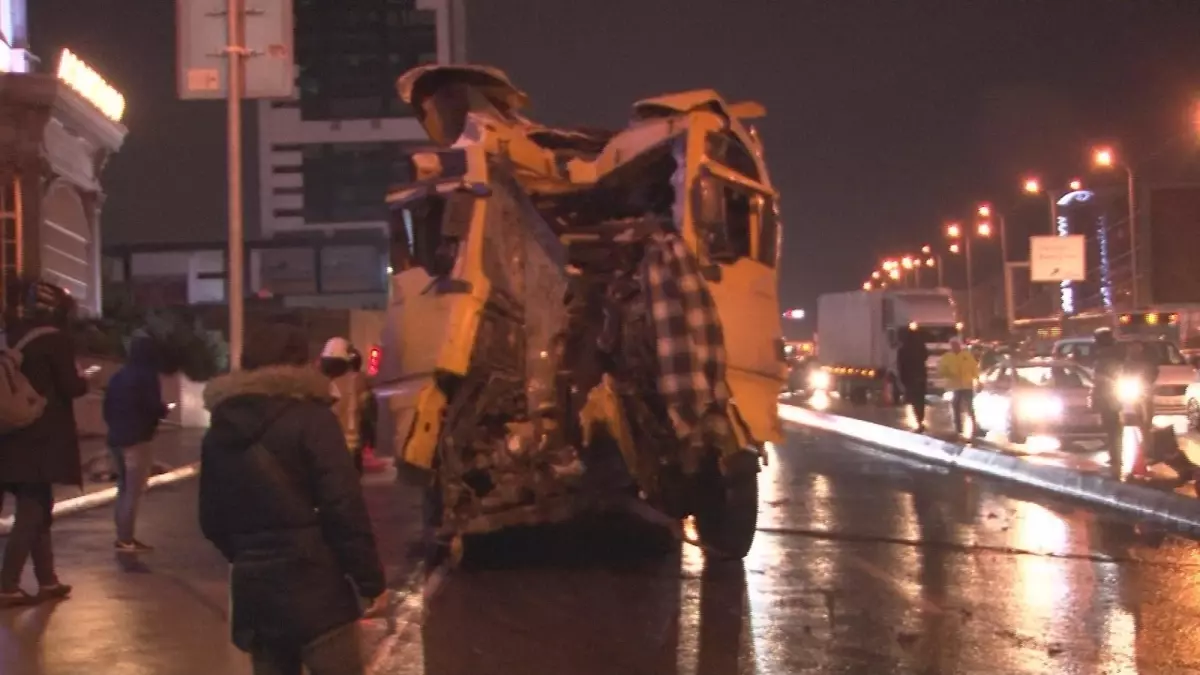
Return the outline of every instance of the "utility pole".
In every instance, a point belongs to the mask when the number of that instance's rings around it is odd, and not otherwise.
[[[247,9],[247,0],[177,0],[177,85],[179,97],[184,100],[224,100],[227,110],[228,247],[227,256],[226,283],[229,312],[229,365],[231,370],[240,369],[244,343],[245,245],[242,149],[243,134],[242,103],[247,99],[293,100],[296,96],[295,77],[293,0],[257,0]],[[254,44],[247,45],[247,20],[253,20],[251,35]]]
[[[228,43],[225,50],[227,61],[227,97],[228,208],[229,238],[228,247],[227,286],[229,309],[229,346],[230,370],[240,370],[244,333],[244,245],[242,155],[242,104],[245,57],[244,36],[245,17],[242,0],[226,0]]]

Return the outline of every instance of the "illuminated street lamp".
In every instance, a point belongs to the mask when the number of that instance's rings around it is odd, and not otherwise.
[[[949,238],[956,239],[961,236],[961,230],[960,226],[956,223],[950,223],[946,228],[946,233]]]
[[[1004,286],[1004,301],[1006,322],[1009,330],[1012,330],[1015,319],[1015,306],[1012,294],[1012,283],[1006,229],[1006,220],[1003,214],[988,204],[980,204],[977,209],[978,216],[989,219],[978,223],[977,232],[981,237],[990,238],[992,234],[992,222],[996,223],[998,229]]]
[[[888,277],[895,281],[900,279],[900,273],[898,269],[893,268],[888,271]]]
[[[906,256],[901,261],[901,265],[905,270],[909,270],[913,269],[914,263],[914,258]]]
[[[960,254],[960,245],[957,243],[952,243],[949,247],[949,251],[953,254]]]
[[[873,272],[872,273],[872,278],[876,280],[880,279],[881,277],[881,272],[877,270]]]
[[[863,290],[868,291],[872,290],[872,283],[869,281],[865,281],[862,286]]]
[[[921,253],[927,255],[931,254],[932,250],[930,245],[924,245],[921,249]]]
[[[1121,168],[1126,172],[1127,182],[1127,194],[1129,231],[1131,304],[1134,309],[1139,307],[1138,254],[1136,212],[1137,208],[1135,175],[1131,166],[1126,162],[1120,162],[1112,149],[1108,147],[1098,147],[1093,150],[1092,157],[1094,167],[1105,170],[1117,168]]]
[[[1023,189],[1027,194],[1037,194],[1041,192],[1041,186],[1040,181],[1036,178],[1028,178],[1024,180]]]
[[[1078,179],[1074,179],[1068,184],[1069,188],[1073,191],[1079,191],[1083,189],[1082,181]]]

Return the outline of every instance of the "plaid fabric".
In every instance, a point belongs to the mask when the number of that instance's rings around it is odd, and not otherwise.
[[[665,401],[677,437],[699,443],[702,432],[701,422],[711,410],[723,410],[730,397],[725,381],[726,353],[720,319],[695,257],[678,235],[670,233],[656,233],[647,241],[641,274],[654,328],[658,366],[658,388]]]

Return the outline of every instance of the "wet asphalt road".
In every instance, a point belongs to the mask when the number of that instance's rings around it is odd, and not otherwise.
[[[366,648],[378,656],[373,672],[436,675],[855,673],[1200,673],[1200,560],[1196,543],[1137,529],[1128,522],[975,479],[907,462],[835,438],[793,431],[762,477],[761,532],[744,566],[709,566],[693,547],[657,556],[619,521],[490,540],[470,550],[479,558],[470,569],[434,575],[424,601],[415,593],[400,614],[399,634],[387,640],[379,623],[366,624]],[[58,606],[0,613],[0,671],[3,675],[103,673],[247,674],[245,659],[226,643],[224,565],[196,532],[194,482],[150,493],[142,535],[161,549],[140,568],[118,565],[111,552],[111,531],[105,510],[91,512],[56,523],[61,574],[77,586],[76,597]],[[391,579],[401,587],[414,571],[415,501],[378,479],[367,488]]]

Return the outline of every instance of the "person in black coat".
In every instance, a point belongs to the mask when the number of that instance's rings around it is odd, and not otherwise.
[[[21,371],[34,389],[47,400],[41,416],[29,426],[0,437],[0,492],[13,495],[16,502],[14,524],[5,546],[0,575],[0,607],[9,607],[68,597],[72,587],[60,582],[56,572],[50,532],[53,501],[52,486],[56,484],[82,486],[82,471],[73,400],[87,393],[88,385],[78,368],[73,343],[66,329],[74,304],[64,289],[42,282],[29,282],[23,295],[20,315],[10,317],[6,338],[10,346],[17,346],[25,336],[31,336],[22,349]],[[19,585],[25,562],[31,558],[39,588],[37,595],[26,594]]]
[[[153,439],[161,420],[167,415],[168,409],[162,399],[157,353],[157,344],[152,338],[140,336],[131,341],[127,363],[109,381],[103,404],[103,413],[108,432],[107,439],[118,478],[118,497],[115,503],[114,518],[117,533],[115,549],[123,553],[145,553],[153,549],[134,537],[138,508],[153,468]]]
[[[371,599],[370,614],[386,608],[385,578],[356,470],[333,410],[329,380],[310,364],[307,338],[298,327],[272,323],[248,336],[242,371],[215,378],[205,389],[205,405],[211,412],[211,425],[202,442],[199,507],[201,530],[231,564],[232,638],[235,645],[251,654],[255,674],[299,675],[303,666],[313,675],[362,673],[363,669],[357,626],[362,598]]]
[[[901,335],[901,342],[897,352],[897,368],[900,381],[904,391],[904,398],[912,407],[919,433],[923,433],[925,429],[926,398],[928,381],[927,362],[929,356],[927,346],[915,331],[906,329]]]

